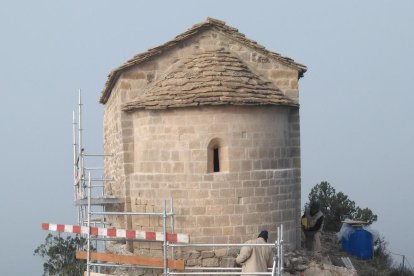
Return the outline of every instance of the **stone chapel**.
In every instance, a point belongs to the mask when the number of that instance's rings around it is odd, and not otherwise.
[[[305,66],[269,50],[219,20],[209,18],[164,44],[137,55],[110,73],[99,101],[104,105],[104,152],[109,155],[104,160],[105,175],[115,180],[106,184],[106,194],[124,199],[125,204],[118,208],[125,211],[142,212],[162,211],[164,201],[173,197],[175,232],[188,234],[192,243],[241,243],[256,236],[263,228],[270,232],[269,242],[275,241],[277,225],[284,224],[285,241],[292,249],[300,245],[301,171],[299,105],[298,81],[307,70]],[[108,216],[113,226],[128,229],[158,231],[162,230],[161,220],[148,216]]]

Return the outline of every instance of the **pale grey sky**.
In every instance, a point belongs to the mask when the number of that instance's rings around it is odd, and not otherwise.
[[[410,263],[414,265],[413,205],[414,151],[412,144],[414,137],[412,103],[414,99],[414,75],[412,67],[414,63],[414,1],[356,1],[221,1],[107,1],[54,0],[22,1],[2,1],[0,12],[0,91],[3,101],[0,119],[2,154],[0,166],[2,175],[1,226],[0,266],[4,275],[42,275],[41,259],[32,255],[34,248],[43,241],[47,233],[41,230],[40,222],[75,223],[75,209],[72,204],[72,173],[71,130],[72,110],[75,106],[78,88],[83,88],[85,104],[85,145],[88,152],[100,152],[102,143],[102,108],[97,101],[109,71],[134,55],[167,41],[208,16],[223,20],[269,49],[308,66],[308,71],[300,82],[302,162],[302,204],[306,199],[311,187],[323,180],[327,180],[339,191],[343,191],[361,207],[370,207],[380,218],[373,226],[390,242],[389,248],[395,253],[406,254]]]

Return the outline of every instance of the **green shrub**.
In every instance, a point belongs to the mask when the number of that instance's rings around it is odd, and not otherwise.
[[[331,186],[328,182],[322,181],[321,183],[314,186],[311,190],[308,197],[309,202],[320,202],[321,210],[324,214],[324,229],[330,231],[339,231],[342,224],[341,221],[347,218],[351,219],[367,221],[369,225],[376,221],[377,221],[377,216],[368,208],[361,209],[360,207],[356,206],[354,201],[350,200],[347,195],[342,192],[336,192],[335,188]]]

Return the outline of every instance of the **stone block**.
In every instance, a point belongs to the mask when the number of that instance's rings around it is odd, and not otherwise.
[[[188,197],[194,199],[205,199],[209,197],[209,191],[207,190],[188,190]]]
[[[175,199],[189,198],[188,197],[188,191],[184,190],[172,190],[171,193],[171,197]]]
[[[286,78],[298,79],[298,72],[293,70],[289,71],[285,70],[272,70],[270,74],[270,77],[275,79]]]
[[[192,259],[197,259],[201,256],[201,252],[197,250],[193,250],[189,252],[189,257],[187,258]]]
[[[182,162],[174,162],[172,165],[172,172],[175,173],[184,173],[184,163]]]
[[[181,248],[179,248],[175,250],[175,255],[174,255],[176,259],[187,259],[185,260],[189,259],[190,253],[190,251],[179,249]]]
[[[178,226],[183,227],[189,228],[192,227],[196,227],[197,225],[197,221],[196,217],[190,216],[186,216],[188,215],[182,216],[176,215],[175,218],[175,222],[176,222]]]
[[[125,80],[122,80],[119,84],[119,89],[123,89],[128,90],[126,89],[131,89],[131,85],[129,81]]]
[[[242,226],[238,226],[234,227],[234,233],[236,236],[241,235],[246,235],[246,227]]]
[[[222,259],[221,257],[219,264],[220,262],[220,267],[227,267],[232,268],[230,267],[235,267],[236,264],[235,259],[234,257],[223,257]]]
[[[256,207],[256,211],[259,212],[267,212],[271,210],[268,203],[264,203],[260,204],[257,204]]]
[[[138,242],[137,244],[137,248],[141,249],[145,249],[149,250],[150,248],[151,242]]]
[[[192,243],[206,244],[211,243],[211,236],[195,236],[191,238]],[[198,230],[198,234],[200,234],[199,228]]]
[[[227,244],[228,242],[228,236],[214,236],[213,239],[213,243],[218,244]]]
[[[191,207],[181,207],[180,210],[180,215],[187,216],[189,216],[191,213]]]
[[[196,207],[191,207],[191,215],[205,215],[206,213],[206,207],[202,206],[194,206]]]
[[[234,207],[234,212],[237,214],[242,214],[247,211],[247,205],[237,205],[235,206]]]
[[[258,186],[258,182],[253,180],[248,180],[250,181],[245,181],[241,182],[243,183],[243,188],[251,188],[251,191],[254,192],[254,189],[252,189]],[[253,195],[254,193],[250,194],[248,195]]]
[[[246,225],[255,225],[260,223],[261,221],[261,216],[257,215],[259,214],[251,213],[245,213],[247,214],[243,214],[243,223]]]
[[[219,258],[224,257],[228,255],[228,249],[226,248],[222,248],[220,249],[215,249],[214,252],[215,256]]]
[[[266,194],[266,189],[261,187],[257,187],[255,188],[254,189],[254,196],[265,196]]]
[[[213,205],[227,205],[228,203],[228,199],[226,198],[216,198],[214,199],[213,200]]]
[[[222,214],[225,215],[230,215],[235,213],[235,209],[234,205],[230,205],[228,206],[224,205],[223,207],[222,205]],[[233,203],[236,204],[236,201]],[[230,203],[230,200],[229,201]]]
[[[187,259],[185,263],[186,265],[186,266],[190,267],[197,266],[201,266],[202,262],[200,259],[188,259],[188,261]]]
[[[242,239],[242,237],[238,236],[236,236],[232,235],[234,236],[229,236],[228,243],[240,244],[246,241],[244,240],[246,239]],[[235,257],[238,254],[234,254]]]
[[[146,216],[136,216],[134,219],[135,224],[139,226],[147,227],[150,226],[150,217],[145,215]]]
[[[233,227],[231,226],[225,226],[227,227],[222,227],[223,235],[230,236],[234,234],[233,231]]]
[[[235,195],[235,189],[221,189],[220,192],[220,197],[227,197],[225,198],[234,197]]]
[[[250,199],[250,203],[249,207],[253,205],[256,206],[256,204],[261,203],[265,202],[264,201],[264,197],[263,196],[261,197],[251,197]],[[256,210],[256,208],[253,209]]]
[[[219,259],[217,258],[205,258],[207,259],[202,259],[202,266],[205,267],[218,267],[219,265]]]
[[[214,251],[201,251],[201,257],[202,259],[209,258],[213,258],[215,255]]]
[[[205,236],[221,236],[222,234],[222,228],[220,227],[204,227],[202,230],[202,234]],[[218,225],[212,224],[215,226],[220,226]]]
[[[237,161],[233,160],[229,162],[229,171],[232,172],[238,172],[242,170],[241,168],[241,164],[240,161]]]
[[[285,95],[290,98],[296,102],[298,101],[298,90],[294,89],[288,90],[285,89]]]
[[[294,89],[298,89],[298,80],[294,79],[293,79],[291,80],[290,81],[290,88]]]
[[[208,216],[197,216],[196,221],[196,225],[199,227],[208,227],[212,225],[214,225],[214,216],[210,216],[212,215]]]
[[[208,215],[214,215],[212,216],[220,215],[222,212],[222,208],[221,206],[217,206],[213,205],[214,206],[206,206],[206,211]]]
[[[252,160],[252,170],[260,170],[261,168],[261,160]]]
[[[237,226],[242,225],[243,220],[243,216],[242,213],[241,213],[234,215],[230,215],[229,217],[230,221],[230,225],[233,226]]]
[[[217,226],[229,226],[230,224],[230,220],[228,215],[222,215],[220,216],[215,216],[214,221],[214,225]]]
[[[251,171],[252,169],[252,161],[250,160],[242,160],[241,163],[241,171]]]

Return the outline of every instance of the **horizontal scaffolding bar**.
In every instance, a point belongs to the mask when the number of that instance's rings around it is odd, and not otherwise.
[[[146,242],[153,243],[151,242],[158,243],[163,241],[155,240],[148,240],[136,239],[121,237],[123,238],[106,238],[91,236],[90,238],[91,240],[104,241],[118,241],[116,242],[129,241]]]
[[[235,270],[239,271],[243,268],[239,267],[185,267],[186,270]]]
[[[245,245],[252,246],[275,246],[275,244],[271,244],[265,243],[267,244],[169,244],[170,247],[234,247],[247,246]]]
[[[82,155],[85,157],[102,157],[109,156],[113,156],[113,154],[87,154],[83,153]]]
[[[127,265],[111,263],[101,263],[89,262],[87,263],[91,266],[109,267],[117,267],[134,268],[138,268],[155,269],[163,269],[159,267],[143,266],[131,265]]]
[[[105,168],[101,167],[85,167],[84,170],[89,171],[98,170],[102,170]]]
[[[90,213],[93,215],[154,215],[163,216],[163,213],[155,213],[131,212],[106,212],[94,211]],[[165,215],[170,216],[175,215],[172,213],[168,213]]]
[[[252,272],[169,272],[168,275],[253,275]],[[272,272],[254,272],[254,275],[272,275]]]
[[[96,198],[90,198],[90,204],[93,205],[98,205],[117,204],[121,204],[125,202],[126,201],[122,198],[103,197],[98,197]],[[83,198],[75,201],[74,203],[76,206],[81,205],[88,205],[88,200],[87,198]]]
[[[98,181],[112,181],[115,179],[113,178],[92,178],[89,180],[97,182]]]

